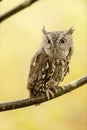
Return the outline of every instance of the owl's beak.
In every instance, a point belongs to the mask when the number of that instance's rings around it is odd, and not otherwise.
[[[65,34],[65,35],[68,34],[72,34],[74,31],[74,27],[72,27],[66,31]]]

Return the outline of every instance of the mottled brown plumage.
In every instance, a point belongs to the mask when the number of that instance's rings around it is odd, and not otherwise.
[[[73,50],[72,36],[73,30],[71,27],[69,30],[63,31],[47,32],[44,27],[43,29],[43,34],[44,34],[42,43],[40,48],[36,53],[32,59],[31,63],[30,70],[28,78],[27,88],[29,89],[30,93],[30,97],[33,97],[45,94],[46,93],[48,99],[51,97],[49,96],[54,96],[53,91],[56,91],[57,93],[57,88],[60,82],[63,81],[64,77],[69,71],[69,64]]]

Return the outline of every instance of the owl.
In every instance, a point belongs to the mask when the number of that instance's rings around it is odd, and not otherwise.
[[[62,82],[67,73],[69,73],[69,64],[73,51],[73,47],[72,34],[74,30],[72,27],[70,29],[63,31],[56,31],[50,32],[46,31],[45,26],[44,26],[42,30],[43,34],[43,39],[41,44],[40,47],[36,53],[33,57],[31,61],[30,70],[28,77],[27,88],[29,90],[30,94],[30,98],[46,94],[48,100],[51,98],[49,97],[54,97],[54,90],[56,93],[60,82]]]

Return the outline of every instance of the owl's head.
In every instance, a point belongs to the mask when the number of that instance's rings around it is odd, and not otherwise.
[[[59,58],[64,58],[68,55],[69,51],[72,47],[73,42],[72,41],[72,34],[74,30],[72,27],[70,29],[63,31],[58,31],[50,32],[46,31],[45,27],[43,27],[42,32],[43,32],[43,36],[42,47],[48,56],[49,54],[50,57]]]

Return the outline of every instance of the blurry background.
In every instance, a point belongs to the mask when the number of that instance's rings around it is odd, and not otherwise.
[[[67,75],[62,84],[65,84],[83,75],[87,74],[87,47],[86,32],[87,34],[86,25],[87,25],[86,16],[87,0],[60,0],[62,1],[54,0],[41,0],[31,6],[14,15],[0,24],[0,102],[5,102],[25,98],[27,98],[29,94],[26,88],[27,80],[29,69],[30,62],[32,57],[35,53],[40,45],[42,38],[42,34],[41,30],[44,24],[49,31],[58,30],[63,30],[67,29],[72,26],[74,26],[75,30],[73,34],[74,48],[74,53],[70,65],[70,72],[68,76]],[[39,106],[33,106],[11,111],[5,112],[0,113],[0,130],[54,130],[59,130],[87,130],[87,84],[68,94],[62,96],[51,101],[44,103]],[[24,0],[3,0],[0,4],[0,15],[22,2]]]

